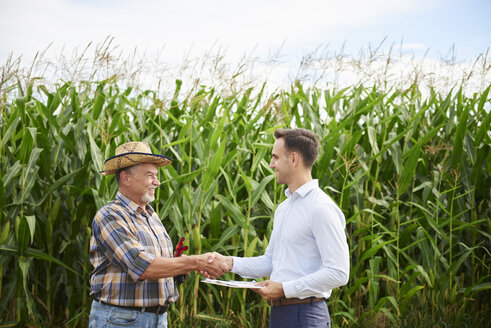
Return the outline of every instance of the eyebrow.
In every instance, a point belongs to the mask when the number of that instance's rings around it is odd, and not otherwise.
[[[147,175],[149,174],[156,175],[158,174],[158,171],[156,172],[148,171],[144,174]]]

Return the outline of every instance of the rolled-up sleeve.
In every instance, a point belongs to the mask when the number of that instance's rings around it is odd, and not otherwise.
[[[111,262],[118,266],[124,271],[136,282],[154,259],[155,255],[145,251],[145,247],[139,242],[137,237],[124,225],[124,219],[120,218],[117,213],[111,211],[106,213],[98,213],[94,219],[93,229],[98,229],[100,233],[93,234],[99,238],[98,241],[101,245],[105,255]]]

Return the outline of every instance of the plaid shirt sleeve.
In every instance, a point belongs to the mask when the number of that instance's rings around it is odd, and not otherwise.
[[[94,219],[93,228],[97,230],[94,235],[97,236],[97,242],[101,245],[105,255],[111,262],[118,266],[124,271],[136,282],[139,278],[154,259],[155,255],[145,251],[145,247],[140,243],[138,238],[129,230],[123,215],[109,208],[107,211],[99,211]]]

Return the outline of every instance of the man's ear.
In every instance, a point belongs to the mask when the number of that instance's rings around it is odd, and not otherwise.
[[[292,165],[294,168],[298,166],[300,163],[301,158],[300,157],[298,153],[296,152],[292,152],[291,155],[292,155],[291,160]]]
[[[129,172],[125,171],[122,171],[120,174],[120,180],[122,184],[127,185],[129,180]]]

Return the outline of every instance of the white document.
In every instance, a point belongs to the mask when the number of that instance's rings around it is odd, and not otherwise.
[[[202,282],[212,284],[229,287],[236,288],[262,288],[265,286],[255,286],[256,281],[238,281],[230,280],[232,281],[219,280],[209,279],[207,278],[201,281]]]

